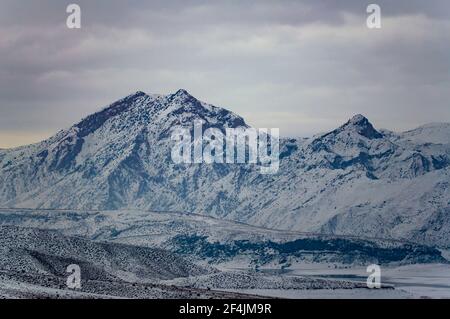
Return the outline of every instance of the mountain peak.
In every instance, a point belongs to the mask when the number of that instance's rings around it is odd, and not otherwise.
[[[356,114],[358,115],[353,116],[348,122],[341,127],[343,129],[349,129],[354,130],[359,134],[367,138],[372,139],[382,138],[384,136],[379,132],[377,131],[366,117],[360,114]]]
[[[190,95],[188,91],[184,89],[180,89],[174,94],[177,95]]]
[[[180,105],[194,105],[199,106],[201,105],[199,101],[187,91],[184,89],[179,89],[179,90],[172,94],[168,95],[168,97],[170,101]]]
[[[104,124],[108,119],[119,115],[124,112],[130,108],[138,101],[143,97],[145,98],[148,95],[142,91],[138,91],[125,97],[113,103],[99,111],[88,116],[75,125],[79,130],[79,136],[83,137],[91,133],[96,130]]]
[[[179,90],[172,94],[170,95],[173,97],[175,97],[187,99],[196,98],[192,96],[187,90],[183,89],[179,89]]]
[[[357,124],[360,123],[369,123],[369,121],[364,115],[360,114],[356,114],[356,115],[352,117],[349,121],[351,123]]]
[[[131,95],[134,96],[139,96],[148,95],[144,92],[142,91],[138,91],[133,94]]]

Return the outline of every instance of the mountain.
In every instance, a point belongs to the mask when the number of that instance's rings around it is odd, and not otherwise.
[[[183,171],[184,167],[172,163],[170,156],[171,152],[170,131],[176,125],[191,125],[196,118],[205,121],[204,128],[216,126],[235,127],[246,125],[242,118],[230,112],[199,101],[182,89],[169,96],[148,95],[138,92],[118,101],[99,112],[85,118],[81,122],[41,143],[6,151],[0,153],[0,201],[3,206],[11,206],[62,208],[66,207],[103,208],[113,209],[121,207],[154,207],[158,209],[170,208],[176,205],[179,200],[180,190],[196,173],[200,179],[209,175],[211,168],[203,166],[190,172],[191,176],[185,176],[186,180],[178,177],[178,173]]]
[[[103,210],[129,209],[142,210],[191,212],[223,219],[245,222],[253,225],[288,230],[409,240],[433,245],[450,246],[450,145],[447,138],[450,134],[450,124],[432,124],[404,133],[377,130],[363,115],[357,115],[335,130],[307,139],[281,139],[280,144],[280,169],[276,175],[263,175],[255,164],[175,164],[170,157],[173,144],[170,138],[171,129],[177,125],[192,127],[194,120],[202,120],[204,128],[226,128],[249,127],[242,118],[231,112],[200,101],[183,89],[169,95],[150,95],[138,92],[116,102],[67,129],[40,143],[8,150],[0,150],[0,207],[10,207]]]

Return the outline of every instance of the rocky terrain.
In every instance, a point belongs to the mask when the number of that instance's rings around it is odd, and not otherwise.
[[[160,249],[88,240],[82,237],[64,236],[57,231],[9,226],[0,226],[0,297],[9,298],[148,298],[174,299],[179,298],[258,298],[257,295],[239,293],[238,290],[255,288],[274,289],[367,289],[363,284],[350,281],[273,276],[252,272],[237,272],[221,271],[212,267],[204,267],[196,265],[170,252]],[[67,267],[74,264],[80,266],[81,287],[75,289],[67,287],[67,278],[71,273],[67,273]],[[223,291],[231,288],[237,292]]]
[[[407,242],[349,236],[330,235],[281,231],[259,227],[192,214],[132,211],[110,211],[100,212],[45,210],[23,210],[0,210],[0,226],[17,226],[56,230],[67,236],[81,236],[97,242],[118,243],[135,246],[164,249],[186,257],[199,263],[208,263],[213,265],[234,262],[253,269],[270,264],[276,268],[286,268],[293,264],[303,262],[333,263],[355,265],[367,265],[373,263],[384,265],[422,263],[435,263],[446,262],[439,250],[432,247]]]
[[[450,245],[449,227],[450,175],[449,123],[429,124],[408,132],[400,133],[376,129],[363,115],[357,115],[335,130],[306,139],[282,139],[280,146],[280,169],[276,175],[261,175],[257,165],[241,164],[175,164],[170,158],[172,143],[170,139],[171,129],[177,125],[192,127],[194,120],[204,120],[204,128],[249,127],[242,118],[231,112],[200,101],[183,89],[169,95],[150,95],[138,92],[116,102],[40,143],[13,149],[0,150],[0,206],[5,207],[101,210],[132,209],[150,211],[170,211],[187,212],[277,229],[407,240],[446,247]]]

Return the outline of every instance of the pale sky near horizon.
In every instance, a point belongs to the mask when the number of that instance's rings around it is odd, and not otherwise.
[[[183,88],[199,99],[234,111],[255,127],[278,127],[283,136],[307,136],[335,128],[357,113],[366,115],[376,127],[402,131],[430,122],[450,122],[450,0],[421,0],[350,0],[344,1],[322,0],[201,1],[197,0],[158,1],[80,0],[0,0],[0,149],[39,141],[75,123],[85,116],[135,91],[168,94]],[[81,30],[71,30],[66,27],[66,6],[71,3],[79,4],[82,11]],[[382,29],[368,29],[366,25],[366,6],[371,3],[380,4],[382,12]]]

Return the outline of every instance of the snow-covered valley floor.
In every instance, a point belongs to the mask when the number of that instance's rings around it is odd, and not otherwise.
[[[249,293],[273,297],[294,298],[347,298],[356,299],[379,298],[383,299],[408,298],[450,298],[450,265],[444,264],[417,264],[395,267],[389,266],[381,268],[381,284],[392,285],[395,289],[337,289],[299,290],[257,289],[233,290],[243,293]],[[291,269],[284,270],[281,276],[285,275],[340,280],[361,282],[366,283],[367,275],[365,267],[336,268],[323,264],[301,264],[293,266]],[[264,269],[261,271],[270,273],[277,272],[277,270],[269,269]]]

